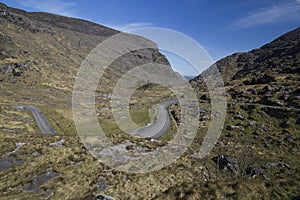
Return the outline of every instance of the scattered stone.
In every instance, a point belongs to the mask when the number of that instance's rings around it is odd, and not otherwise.
[[[225,137],[233,137],[233,135],[230,131],[229,133],[225,134]]]
[[[256,167],[250,167],[246,169],[246,173],[250,176],[251,179],[253,179],[260,176],[266,179],[270,179],[269,178],[265,176],[264,171],[264,169],[263,168],[259,166],[254,166]]]
[[[240,114],[239,114],[233,118],[240,120],[244,120],[244,117]]]
[[[274,94],[268,93],[270,94],[266,94],[264,97],[270,98],[268,97],[274,97]]]
[[[239,170],[239,167],[236,159],[234,158],[229,157],[227,156],[221,155],[213,158],[212,159],[222,171],[222,172],[229,173],[234,174],[232,175],[237,175]]]
[[[33,156],[37,157],[42,156],[42,154],[36,151],[37,152],[32,153]]]
[[[9,155],[17,153],[26,143],[17,143],[15,144],[16,148],[14,151],[8,153],[7,155]]]
[[[258,123],[255,121],[251,121],[249,124],[249,126],[254,126]]]
[[[3,128],[1,129],[5,132],[13,133],[17,133],[16,134],[25,132],[25,130],[23,129],[7,128]]]
[[[200,118],[200,121],[206,121],[210,120],[210,117],[207,115],[203,116]]]
[[[96,200],[114,200],[114,198],[110,196],[103,195],[99,194],[100,195],[96,195]]]
[[[64,147],[63,144],[65,141],[64,139],[61,140],[57,142],[51,143],[50,142],[50,146],[63,147]]]
[[[1,65],[0,68],[0,72],[5,73],[10,73],[14,76],[20,76],[31,67],[32,63],[29,61],[28,61],[24,63],[15,63],[8,65]]]
[[[261,134],[257,131],[255,131],[254,130],[253,135],[257,136]]]
[[[276,82],[275,78],[266,74],[265,74],[260,78],[252,78],[251,80],[247,80],[243,82],[244,84],[249,85],[264,84],[266,84],[272,82]]]
[[[264,93],[269,92],[273,92],[276,90],[274,88],[269,85],[268,85],[266,86],[262,89],[263,94]]]
[[[41,184],[42,185],[51,179],[57,177],[61,175],[57,172],[49,171],[47,173],[37,176],[35,180],[30,183],[26,184],[28,185],[23,186],[23,189],[27,191],[32,191],[37,194],[41,194],[41,193],[45,192],[48,197],[50,195],[49,192],[45,191],[41,189],[40,188]]]
[[[227,126],[227,130],[236,130],[241,128],[238,126]]]
[[[7,156],[3,158],[0,158],[0,171],[2,171],[8,169],[14,165],[17,165],[15,164],[19,165],[24,163],[24,161],[22,160],[17,160],[15,157],[11,156]]]
[[[102,177],[100,177],[97,183],[99,193],[100,192],[105,191],[108,187],[106,179]]]
[[[259,139],[257,135],[255,135],[254,134],[253,139],[258,140]]]
[[[294,137],[290,135],[286,137],[285,140],[289,142],[291,142],[295,140],[295,137]]]
[[[241,137],[245,135],[243,132],[240,132],[239,135]]]
[[[270,144],[266,142],[265,141],[264,146],[265,148],[269,148],[270,146]]]
[[[267,169],[275,167],[280,167],[278,168],[284,169],[282,168],[290,169],[290,166],[288,164],[281,162],[275,162],[271,163],[267,163],[266,165],[262,166]]]
[[[2,16],[6,16],[7,15],[7,11],[5,10],[0,10],[0,15]]]
[[[264,167],[268,169],[269,168],[276,167],[277,165],[277,163],[267,163]]]
[[[251,94],[258,94],[257,90],[255,88],[251,88],[250,91]]]
[[[79,166],[84,162],[80,161],[78,162],[76,162],[72,165],[77,166]]]
[[[260,128],[264,128],[265,127],[264,124],[256,124],[256,126]]]

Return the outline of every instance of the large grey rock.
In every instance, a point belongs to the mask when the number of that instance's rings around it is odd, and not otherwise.
[[[237,175],[239,172],[239,167],[238,163],[236,159],[228,156],[220,155],[218,156],[213,158],[213,160],[217,165],[220,170],[225,173],[230,173],[234,175]]]
[[[50,143],[50,146],[63,147],[64,147],[63,144],[65,141],[63,138],[62,140],[52,143]]]
[[[97,184],[99,192],[100,191],[101,192],[107,189],[108,187],[106,179],[102,177],[100,177]]]
[[[60,176],[60,174],[56,172],[50,171],[49,171],[44,174],[42,174],[36,177],[32,182],[27,184],[22,188],[27,191],[32,191],[37,194],[40,194],[44,192],[46,193],[46,196],[48,196],[50,195],[49,191],[45,191],[41,189],[40,190],[40,186],[44,184],[51,179],[52,179],[56,177]]]
[[[113,197],[104,195],[97,195],[96,198],[96,200],[115,200]]]
[[[24,161],[16,159],[15,157],[11,156],[6,156],[8,157],[0,158],[0,171],[8,169],[14,165],[19,164],[23,164],[24,162]]]

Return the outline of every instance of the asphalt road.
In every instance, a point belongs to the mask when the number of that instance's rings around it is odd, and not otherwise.
[[[23,105],[19,106],[14,106],[14,108],[21,109],[26,109],[31,111],[34,118],[39,128],[41,133],[44,134],[57,134],[57,133],[52,127],[46,118],[38,107],[31,105]]]
[[[169,101],[165,101],[159,104],[158,116],[156,120],[151,124],[139,129],[133,131],[131,134],[146,138],[151,138],[155,139],[160,137],[162,136],[169,130],[170,126],[170,119],[168,111],[168,108],[171,104],[178,103],[178,100],[167,100]]]

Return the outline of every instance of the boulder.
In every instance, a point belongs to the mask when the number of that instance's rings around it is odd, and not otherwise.
[[[52,143],[50,143],[50,146],[63,147],[64,147],[63,144],[65,141],[63,138],[62,140]]]
[[[246,174],[248,174],[249,175],[251,179],[253,179],[260,176],[263,177],[267,178],[266,177],[264,173],[264,169],[262,167],[258,166],[253,166],[255,167],[250,167],[246,169]]]
[[[110,196],[102,195],[97,195],[96,198],[96,200],[114,200],[114,198]]]
[[[236,130],[241,128],[239,126],[235,126],[231,125],[233,126],[227,126],[227,130]]]
[[[228,156],[223,155],[219,155],[219,156],[212,158],[212,159],[216,164],[221,171],[225,173],[229,173],[233,175],[237,175],[239,171],[239,166],[236,159]]]

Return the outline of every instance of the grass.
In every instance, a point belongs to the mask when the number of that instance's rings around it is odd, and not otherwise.
[[[158,171],[145,174],[128,174],[112,170],[100,163],[89,154],[77,136],[72,119],[71,110],[64,106],[48,106],[44,104],[37,104],[59,134],[55,136],[46,136],[39,133],[30,112],[24,111],[19,112],[11,108],[15,103],[8,103],[12,97],[9,96],[1,106],[1,112],[6,114],[1,114],[1,124],[6,124],[7,128],[25,128],[26,132],[18,134],[9,133],[1,131],[1,153],[3,157],[5,153],[15,150],[15,142],[23,142],[27,144],[17,153],[16,157],[25,160],[24,165],[16,165],[11,168],[0,173],[3,178],[0,182],[0,197],[4,199],[9,197],[17,199],[22,197],[39,199],[43,196],[17,189],[21,186],[33,181],[35,177],[50,170],[60,173],[60,177],[54,178],[40,187],[46,190],[55,190],[50,199],[65,198],[65,199],[80,198],[92,193],[97,194],[97,182],[99,177],[105,177],[109,188],[104,192],[119,199],[126,198],[137,199],[153,197],[154,193],[158,195],[157,199],[200,199],[247,199],[256,198],[260,199],[279,198],[287,199],[296,196],[300,182],[295,177],[299,176],[297,169],[300,165],[297,159],[299,144],[299,140],[277,142],[289,135],[297,138],[299,134],[299,124],[295,123],[298,113],[291,111],[286,118],[280,118],[267,114],[260,106],[232,106],[228,108],[225,127],[219,141],[209,156],[204,160],[197,160],[190,158],[187,154],[198,152],[206,132],[209,121],[200,122],[201,127],[194,141],[185,154],[174,163]],[[252,180],[246,180],[240,176],[234,178],[220,172],[216,173],[216,167],[211,158],[219,154],[226,154],[239,159],[242,167],[261,165],[271,162],[283,161],[291,166],[290,170],[271,169],[266,171],[266,175],[271,178],[270,181],[259,178]],[[150,121],[148,110],[153,105],[163,100],[158,94],[163,91],[154,87],[137,91],[132,98],[132,102],[143,102],[133,104],[130,111],[134,120],[142,125]],[[140,144],[144,143],[155,150],[155,145],[145,140],[134,139],[122,132],[115,123],[111,115],[106,114],[98,119],[102,127],[114,143],[119,143],[126,140],[138,140]],[[168,133],[159,140],[169,141],[176,130],[175,121],[172,117],[172,126]],[[50,147],[49,144],[65,138],[65,147]],[[230,131],[225,128],[230,125],[237,125],[244,128]],[[208,102],[202,102],[200,106],[211,108]],[[43,155],[39,157],[31,155],[36,151]],[[256,121],[256,125],[248,127],[250,121]],[[255,138],[253,134],[254,130],[261,133]],[[234,118],[239,114],[243,116],[244,120]],[[23,121],[25,116],[31,120]],[[141,95],[145,92],[150,96]],[[171,110],[177,110],[172,105]],[[17,102],[20,104],[28,102]],[[77,166],[78,161],[82,163]],[[290,133],[282,132],[285,130]]]
[[[101,193],[97,188],[98,177],[104,177],[109,187],[103,193],[119,199],[289,199],[299,195],[299,168],[300,126],[297,122],[299,113],[293,111],[284,113],[284,117],[279,116],[279,111],[268,113],[258,106],[245,106],[233,105],[229,106],[223,131],[221,137],[211,153],[204,159],[200,160],[191,158],[188,154],[199,152],[209,121],[201,121],[197,136],[187,152],[170,165],[157,171],[144,174],[129,174],[111,169],[98,161],[90,155],[78,137],[72,118],[71,100],[74,78],[81,61],[93,46],[103,39],[97,38],[90,39],[87,35],[68,32],[68,37],[60,30],[56,30],[54,38],[42,32],[33,36],[27,30],[22,30],[22,38],[18,37],[15,26],[11,24],[6,26],[0,26],[1,32],[5,32],[12,37],[14,42],[19,45],[17,51],[9,58],[0,61],[0,64],[20,63],[32,60],[32,67],[20,77],[14,77],[7,74],[0,74],[1,101],[0,106],[0,153],[2,158],[15,149],[15,143],[20,142],[26,143],[14,157],[23,160],[24,164],[15,166],[0,172],[0,199],[42,199],[44,195],[38,195],[20,189],[25,185],[31,182],[39,175],[50,171],[59,172],[60,176],[49,181],[41,186],[44,190],[53,190],[53,194],[48,199],[83,199],[87,195]],[[164,87],[152,85],[139,88],[131,99],[130,113],[134,121],[142,126],[150,122],[149,108],[162,101],[175,98],[173,93]],[[173,119],[170,131],[157,142],[130,137],[119,129],[109,111],[99,109],[108,107],[109,99],[98,98],[96,107],[98,111],[100,124],[113,143],[119,143],[126,140],[136,141],[141,146],[147,146],[151,150],[164,145],[171,139],[176,130],[176,124]],[[225,154],[238,159],[242,170],[247,167],[263,165],[269,162],[276,162],[281,161],[290,165],[291,169],[272,168],[264,171],[271,180],[266,180],[261,177],[253,180],[248,180],[241,174],[236,178],[218,171],[211,158],[219,154]],[[56,136],[41,135],[29,111],[17,112],[11,105],[32,104],[38,106],[58,133]],[[86,45],[72,50],[72,38],[84,38]],[[112,86],[119,74],[115,73],[113,77],[109,76],[103,78],[103,85]],[[65,138],[64,147],[49,147],[50,143],[58,141]],[[252,88],[249,86],[237,86],[244,80],[236,80],[233,87],[239,87],[241,92]],[[24,133],[11,133],[1,128],[24,129]],[[249,99],[260,100],[260,94],[252,96],[242,93]],[[209,102],[203,102],[200,106],[210,109]],[[240,126],[235,130],[227,130],[226,126]],[[102,87],[101,91],[109,93],[110,88]],[[65,51],[70,51],[71,56],[67,59]],[[243,115],[244,119],[236,119],[237,114]],[[296,139],[290,141],[286,139],[289,135]],[[30,49],[29,53],[24,53],[21,49]],[[255,125],[248,126],[251,121],[256,121]],[[39,152],[42,156],[33,156],[35,152]],[[296,83],[290,85],[294,88],[299,87]],[[279,97],[275,96],[272,101],[278,101]],[[257,91],[266,85],[259,85]],[[209,111],[204,115],[211,115]],[[256,130],[258,135],[253,134]]]

